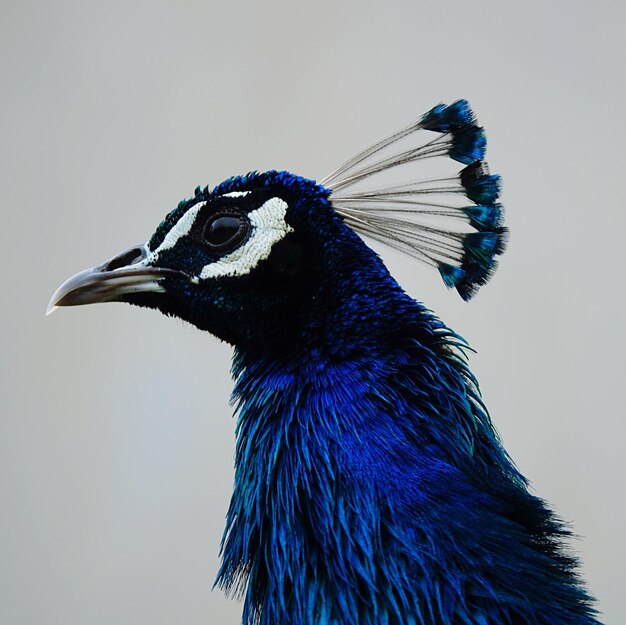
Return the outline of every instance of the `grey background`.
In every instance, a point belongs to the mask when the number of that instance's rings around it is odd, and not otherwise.
[[[43,313],[51,293],[67,276],[149,236],[164,214],[197,186],[253,169],[284,168],[319,179],[341,161],[440,102],[468,97],[488,130],[491,168],[503,175],[511,245],[494,280],[469,306],[444,289],[437,275],[392,251],[383,253],[405,289],[431,307],[480,351],[471,359],[496,424],[513,458],[581,538],[574,544],[584,561],[584,573],[610,625],[625,622],[624,353],[624,27],[626,11],[624,2],[316,2],[217,3],[193,1],[43,2],[4,0],[0,18],[0,144],[2,335],[0,450],[0,622],[7,625],[55,624],[238,623],[240,606],[211,589],[218,562],[218,545],[232,482],[233,426],[228,405],[230,348],[188,326],[155,313],[115,304],[63,310],[46,319]]]

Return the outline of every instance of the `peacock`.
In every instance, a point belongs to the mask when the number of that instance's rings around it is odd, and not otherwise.
[[[165,217],[149,240],[69,279],[54,293],[49,308],[120,300],[185,320],[232,345],[236,438],[234,490],[227,514],[216,585],[243,600],[243,625],[598,625],[594,603],[578,575],[578,560],[566,547],[571,532],[542,499],[530,493],[528,483],[507,454],[493,426],[468,363],[469,344],[427,308],[404,291],[362,236],[384,243],[438,270],[444,284],[468,301],[491,277],[508,238],[500,198],[500,176],[491,174],[485,161],[486,138],[468,102],[439,104],[407,126],[356,155],[319,182],[284,171],[253,172],[230,178],[211,189],[199,187]],[[394,175],[406,165],[428,159],[434,172],[428,179],[405,181]]]

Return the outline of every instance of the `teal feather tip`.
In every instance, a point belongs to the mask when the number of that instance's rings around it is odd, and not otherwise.
[[[465,126],[475,124],[475,116],[469,104],[465,99],[455,101],[452,105],[438,104],[420,118],[420,124],[422,128],[437,132],[446,133]]]
[[[481,160],[485,157],[486,147],[486,138],[483,128],[475,126],[467,126],[452,132],[452,145],[448,155],[453,159],[467,165]]]
[[[495,203],[499,196],[501,189],[501,179],[499,175],[490,175],[486,162],[480,161],[469,165],[461,171],[460,176],[461,183],[468,198],[477,204],[482,205],[491,205]]]
[[[465,270],[460,267],[448,264],[449,263],[441,263],[438,267],[439,272],[445,284],[448,288],[452,288],[456,286],[467,276]]]
[[[506,230],[502,229],[502,232],[477,232],[468,234],[463,241],[463,246],[467,257],[470,261],[475,262],[480,265],[487,264],[496,255],[501,254],[504,250],[506,243]]]
[[[491,206],[473,205],[465,207],[464,210],[470,221],[471,226],[480,231],[490,231],[502,227],[503,215],[504,211],[500,204],[495,204]]]

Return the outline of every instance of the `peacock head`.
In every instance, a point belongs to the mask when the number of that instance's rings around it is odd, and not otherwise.
[[[454,287],[467,300],[488,280],[496,265],[495,256],[502,252],[506,235],[498,202],[499,177],[490,174],[483,159],[486,143],[483,129],[478,126],[467,102],[460,100],[448,106],[438,105],[415,122],[345,162],[320,183],[285,172],[252,173],[226,180],[212,190],[197,188],[193,198],[183,201],[162,221],[148,243],[131,248],[95,268],[81,272],[64,283],[54,295],[49,308],[108,301],[121,301],[156,309],[181,318],[233,344],[290,344],[324,318],[329,325],[342,317],[328,313],[341,299],[369,299],[367,277],[387,275],[383,265],[356,233],[366,235],[398,249],[438,269],[447,287]],[[453,174],[399,185],[369,188],[362,186],[390,168],[441,155],[466,166]],[[390,147],[404,140],[426,135],[426,142],[385,157]]]
[[[212,190],[197,188],[193,198],[183,201],[165,217],[147,243],[132,247],[104,263],[75,275],[64,283],[53,296],[50,308],[111,301],[119,301],[157,309],[168,315],[174,315],[233,344],[241,344],[254,339],[288,337],[289,328],[302,321],[315,300],[324,271],[323,264],[337,232],[351,233],[327,201],[330,191],[310,180],[285,172],[270,171],[229,178]]]

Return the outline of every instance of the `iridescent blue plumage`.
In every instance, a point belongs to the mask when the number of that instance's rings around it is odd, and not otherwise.
[[[217,584],[244,597],[244,624],[442,624],[589,625],[595,623],[588,598],[574,574],[575,562],[560,545],[569,532],[540,499],[528,493],[527,484],[501,447],[465,358],[466,343],[400,288],[379,259],[333,212],[328,198],[314,183],[283,173],[270,172],[246,179],[246,187],[286,185],[299,187],[292,223],[313,230],[324,242],[313,261],[321,266],[325,279],[309,309],[298,320],[296,337],[281,327],[291,337],[286,347],[274,336],[273,347],[237,347],[232,371],[237,381],[233,397],[238,411],[235,487],[222,546],[223,560]],[[497,232],[476,240],[476,249],[487,245],[486,257],[496,252]],[[238,189],[238,178],[219,189]]]
[[[530,493],[526,482],[501,445],[466,359],[468,344],[424,306],[407,295],[356,231],[400,248],[438,269],[445,284],[468,300],[489,278],[507,239],[498,198],[500,177],[489,174],[484,161],[484,135],[465,100],[437,106],[412,126],[376,144],[339,168],[322,184],[285,172],[272,171],[231,178],[211,190],[200,188],[162,221],[148,245],[74,277],[60,291],[57,305],[117,300],[154,308],[186,320],[234,345],[234,402],[237,415],[234,489],[222,544],[222,562],[216,584],[243,597],[243,625],[598,625],[590,598],[577,576],[577,563],[564,544],[570,532],[542,500]],[[383,169],[434,155],[451,156],[468,165],[454,177],[359,192],[343,190]],[[424,145],[368,165],[364,163],[397,140],[424,129],[442,134]],[[462,219],[464,230],[432,226],[416,218]],[[453,194],[458,204],[446,204],[426,197]],[[389,215],[389,204],[398,214],[415,213],[416,221]]]
[[[470,220],[470,224],[476,229],[480,231],[490,231],[502,227],[502,208],[497,204],[489,206],[482,206],[478,205],[465,207],[464,209]]]
[[[502,250],[504,243],[502,234],[498,232],[478,232],[468,234],[464,239],[463,244],[469,261],[481,265],[489,263],[495,254],[499,254]]]
[[[451,105],[439,104],[421,117],[420,124],[424,129],[442,133],[452,133],[452,144],[449,154],[451,158],[465,164],[470,164],[484,158],[486,146],[484,130],[475,124],[475,117],[467,101],[459,100]]]
[[[451,265],[447,263],[439,263],[438,269],[445,285],[449,288],[455,287],[465,276],[465,271],[460,267]]]
[[[491,205],[496,201],[499,195],[501,182],[500,176],[496,175],[490,175],[484,162],[475,162],[460,172],[460,179],[468,197],[478,205]]]
[[[452,142],[452,146],[449,152],[449,156],[453,159],[465,164],[470,164],[484,159],[486,150],[486,139],[482,128],[474,126],[467,126],[453,133]]]
[[[475,123],[474,115],[468,102],[461,99],[450,105],[439,104],[423,115],[420,121],[423,128],[434,131],[443,133],[452,132],[458,129]]]

